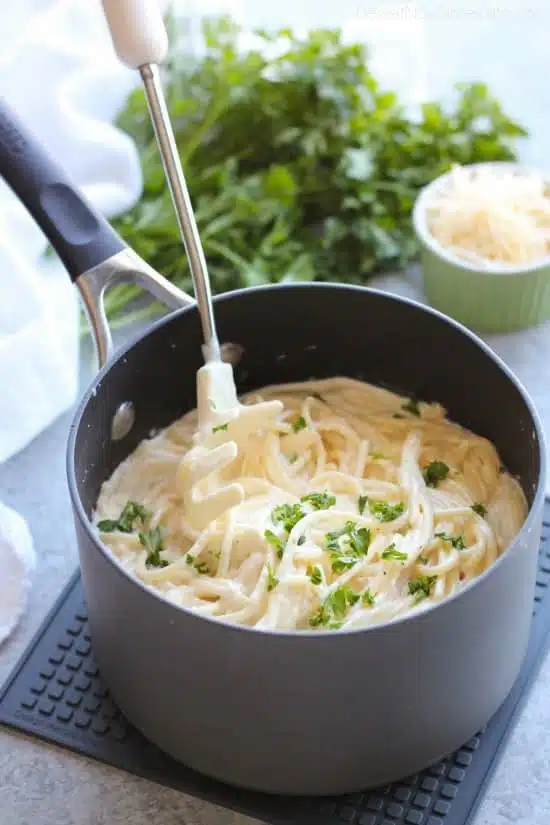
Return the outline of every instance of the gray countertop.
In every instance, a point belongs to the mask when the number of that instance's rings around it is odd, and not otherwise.
[[[2,728],[0,732],[0,818],[2,825],[149,825],[191,825],[254,824],[252,820],[79,756],[60,748]],[[0,499],[14,507],[28,520],[40,558],[27,613],[13,637],[0,648],[0,684],[4,681],[77,564],[77,553],[65,477],[65,446],[71,415],[66,414],[18,455],[0,467]],[[474,825],[548,825],[550,817],[550,658],[547,657],[474,821]],[[534,335],[538,356],[545,357],[544,346],[550,349],[550,327],[500,342],[518,373],[531,369]],[[390,279],[378,285],[408,293],[415,287]],[[520,355],[523,348],[528,365],[522,365]],[[541,388],[531,387],[540,396]]]

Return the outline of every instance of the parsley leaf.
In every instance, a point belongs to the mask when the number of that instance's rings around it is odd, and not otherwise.
[[[310,620],[310,625],[313,627],[324,626],[330,629],[338,629],[341,625],[351,607],[353,607],[359,600],[361,596],[346,585],[343,585],[332,592],[325,600],[318,610]]]
[[[437,577],[435,576],[419,576],[410,580],[408,584],[408,592],[415,597],[415,602],[418,602],[429,596]]]
[[[445,480],[449,473],[449,468],[447,464],[441,461],[433,461],[424,468],[423,475],[426,485],[430,487],[437,487],[439,483]]]
[[[309,567],[307,572],[312,584],[317,585],[322,584],[322,572],[320,566],[312,566],[314,567]]]
[[[440,538],[445,541],[451,544],[455,549],[459,550],[463,550],[466,546],[464,537],[461,533],[457,536],[451,536],[442,532],[435,533],[435,537]]]
[[[398,518],[404,511],[404,503],[399,503],[394,505],[381,501],[369,501],[369,508],[373,516],[375,516],[380,522],[389,522]]]
[[[301,416],[293,423],[292,428],[294,432],[298,432],[303,429],[307,427],[307,424],[305,418]]]
[[[401,407],[404,411],[408,412],[412,415],[419,417],[421,416],[421,414],[418,401],[414,399],[409,399],[407,402],[403,403]]]
[[[273,570],[270,565],[267,565],[267,573],[268,577],[267,584],[267,589],[269,593],[279,584],[279,579],[275,575]]]
[[[481,503],[478,502],[473,504],[471,508],[474,512],[484,518],[487,514],[487,508]]]
[[[267,542],[275,547],[277,552],[277,556],[280,560],[283,556],[286,542],[272,531],[267,528],[264,533],[264,537]]]
[[[206,561],[201,561],[195,562],[194,558],[191,553],[187,553],[186,558],[187,563],[191,565],[199,574],[209,574],[210,570],[208,565]]]
[[[148,509],[134,501],[128,501],[123,510],[119,518],[118,529],[122,532],[131,532],[134,528],[136,521],[144,524],[152,515]]]
[[[105,519],[98,522],[97,526],[99,531],[105,533],[115,532],[118,528],[118,520]]]
[[[381,557],[384,560],[390,560],[405,561],[408,559],[408,555],[405,553],[396,549],[394,544],[391,544],[382,552]]]
[[[362,603],[370,607],[374,606],[376,596],[368,589],[363,592],[361,597]]]
[[[363,557],[367,554],[371,539],[371,532],[366,528],[359,528],[352,522],[346,522],[345,526],[339,530],[327,533],[325,537],[325,549],[330,553],[333,572],[341,572],[350,569]]]
[[[212,429],[212,433],[216,433],[222,431],[227,431],[228,429],[228,423],[224,423],[213,427]]]
[[[169,562],[159,556],[164,549],[163,537],[161,529],[157,526],[148,532],[140,532],[139,537],[140,543],[147,549],[146,565],[149,567],[158,567],[162,568],[168,566]]]
[[[336,499],[334,495],[323,492],[313,492],[301,498],[301,503],[308,503],[316,510],[328,509],[336,504]]]
[[[363,515],[367,501],[367,496],[359,496],[358,499],[358,511],[360,515]]]
[[[306,514],[300,506],[299,504],[284,504],[280,505],[277,505],[273,510],[271,515],[273,523],[281,522],[286,532],[289,534],[294,527]]]
[[[100,531],[105,533],[117,531],[125,533],[132,533],[136,522],[140,522],[143,526],[152,514],[146,507],[130,499],[125,505],[118,519],[114,520],[108,519],[100,521],[97,526]]]

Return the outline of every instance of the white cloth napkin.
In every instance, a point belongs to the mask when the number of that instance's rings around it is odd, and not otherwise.
[[[31,585],[31,575],[34,571],[36,564],[36,556],[32,536],[24,519],[16,511],[0,503],[0,562],[2,566],[2,576],[0,576],[0,646],[9,637],[17,625],[25,610],[28,595]]]
[[[109,216],[130,207],[140,195],[141,179],[138,157],[131,141],[111,124],[136,78],[119,64],[114,55],[99,3],[86,0],[28,0],[3,7],[0,31],[0,93],[47,148],[55,155],[94,204]],[[74,402],[77,390],[78,368],[77,300],[69,280],[58,264],[40,262],[48,242],[4,183],[0,187],[0,385],[3,389],[0,410],[0,462],[17,452]]]

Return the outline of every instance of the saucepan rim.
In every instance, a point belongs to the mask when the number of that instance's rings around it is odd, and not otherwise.
[[[183,315],[198,310],[195,304],[173,311],[151,323],[145,330],[121,347],[96,375],[84,393],[73,416],[68,438],[66,454],[66,469],[71,500],[76,517],[95,547],[112,566],[114,572],[128,580],[147,595],[190,618],[211,623],[228,632],[250,633],[262,636],[301,640],[323,640],[327,638],[371,633],[416,620],[463,597],[474,588],[479,586],[501,566],[513,547],[531,532],[535,518],[540,511],[541,499],[545,498],[547,463],[546,440],[539,414],[529,394],[519,379],[497,354],[473,332],[458,322],[435,309],[412,299],[363,286],[349,284],[312,282],[276,284],[249,287],[220,294],[214,297],[214,303],[218,305],[228,300],[235,301],[240,297],[254,293],[268,293],[275,290],[293,291],[305,289],[329,289],[375,295],[381,299],[403,304],[436,317],[467,337],[492,359],[520,394],[530,414],[540,452],[540,467],[534,496],[525,521],[509,547],[481,574],[469,582],[458,592],[417,612],[408,613],[368,627],[333,630],[299,631],[282,631],[228,623],[222,619],[201,615],[183,606],[172,603],[127,571],[98,537],[86,513],[78,491],[75,456],[77,437],[82,417],[98,386],[114,365],[122,359],[139,342],[153,334],[160,328],[174,320],[175,316]]]

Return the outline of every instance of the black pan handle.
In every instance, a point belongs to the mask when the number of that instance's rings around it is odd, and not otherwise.
[[[17,197],[21,200],[49,240],[59,256],[73,281],[83,273],[93,268],[124,249],[126,245],[109,224],[74,187],[66,173],[29,132],[15,113],[4,101],[0,99],[0,173]]]
[[[160,275],[129,247],[78,190],[58,163],[27,130],[18,117],[4,101],[0,98],[0,174],[36,221],[56,251],[80,293],[92,330],[100,367],[107,361],[112,350],[112,341],[103,306],[103,292],[114,283],[127,282],[138,284],[171,308],[177,309],[194,304],[194,300]]]

